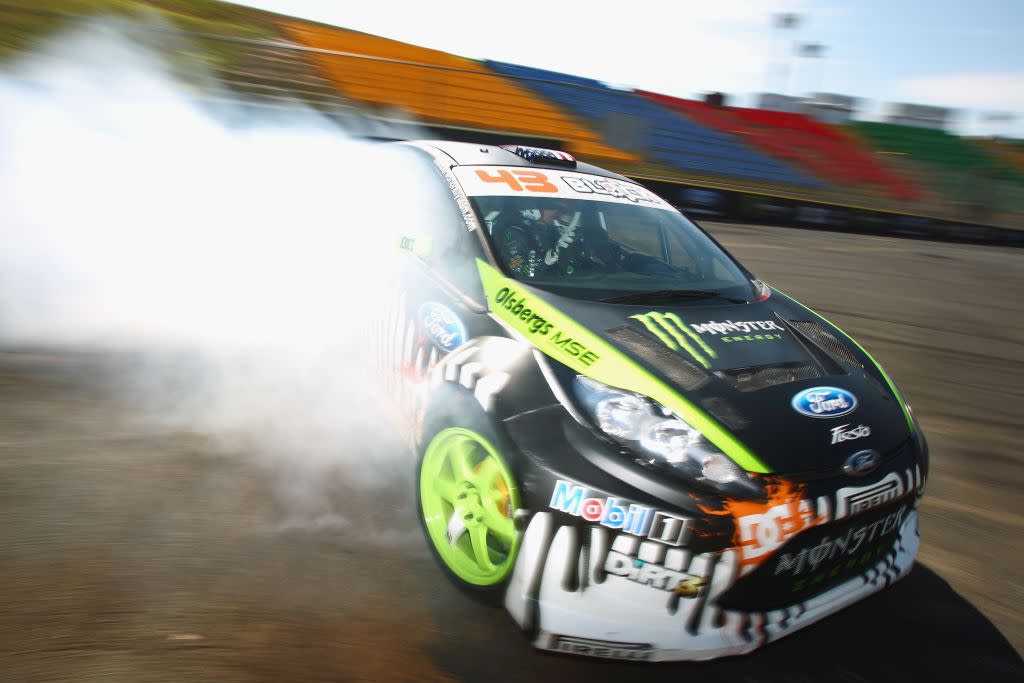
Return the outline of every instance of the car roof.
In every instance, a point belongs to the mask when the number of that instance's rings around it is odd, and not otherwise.
[[[499,146],[473,143],[431,140],[419,140],[406,143],[429,152],[436,157],[442,155],[448,157],[452,166],[496,165],[501,166],[517,166],[565,171],[567,170],[610,178],[636,184],[632,180],[616,173],[578,160],[574,169],[568,169],[564,166],[559,166],[541,163],[533,163],[514,153]]]

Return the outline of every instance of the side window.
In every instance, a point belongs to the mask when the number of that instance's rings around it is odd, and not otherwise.
[[[445,198],[445,206],[438,214],[438,220],[444,235],[443,241],[427,260],[432,269],[445,279],[453,284],[466,295],[475,300],[482,301],[483,297],[476,260],[485,256],[480,241],[480,236],[474,231],[470,231],[446,183],[440,178],[438,194]]]
[[[448,184],[441,173],[427,155],[419,150],[414,150],[422,163],[422,170],[415,177],[416,185],[410,205],[416,208],[417,214],[401,216],[399,229],[402,235],[402,247],[427,265],[435,278],[439,277],[454,285],[465,294],[475,299],[482,299],[476,259],[484,254],[477,234],[469,230]],[[396,202],[396,209],[402,205]]]

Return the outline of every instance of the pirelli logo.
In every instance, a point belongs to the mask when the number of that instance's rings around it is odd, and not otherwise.
[[[688,325],[684,322],[674,313],[649,312],[644,314],[638,314],[629,317],[640,322],[649,332],[655,336],[671,350],[688,354],[705,368],[710,369],[710,360],[717,358],[716,352]]]
[[[647,661],[651,659],[654,652],[653,647],[649,644],[598,640],[564,635],[553,635],[551,648],[557,651],[602,658]]]
[[[902,481],[898,474],[890,473],[880,481],[867,487],[845,487],[837,490],[837,505],[835,518],[840,519],[858,514],[874,508],[882,506],[905,495],[909,490],[905,489]]]

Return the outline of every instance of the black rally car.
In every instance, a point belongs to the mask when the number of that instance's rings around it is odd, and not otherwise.
[[[425,141],[405,144],[426,163],[448,201],[436,228],[402,235],[403,275],[390,311],[379,320],[379,357],[418,460],[418,495],[423,527],[440,564],[460,587],[500,599],[538,648],[595,656],[641,660],[702,659],[750,651],[881,589],[911,570],[918,544],[916,507],[927,476],[927,448],[919,427],[894,383],[861,346],[827,320],[756,278],[699,228],[656,195],[624,177],[578,161],[562,151]]]

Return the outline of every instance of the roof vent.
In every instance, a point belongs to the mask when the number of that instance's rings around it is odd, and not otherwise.
[[[577,163],[575,158],[571,155],[561,151],[534,147],[515,145],[502,145],[501,147],[506,150],[513,153],[531,163],[552,165],[570,168],[576,168]]]

